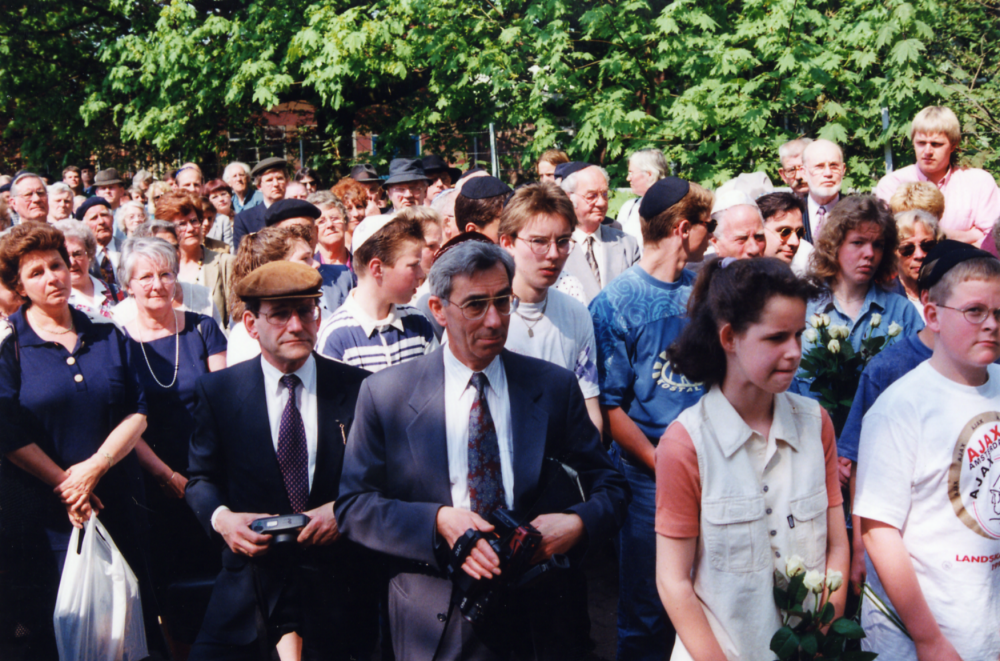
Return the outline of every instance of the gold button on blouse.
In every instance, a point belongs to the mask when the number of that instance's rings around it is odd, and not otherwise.
[[[74,376],[74,381],[78,383],[82,382],[84,379],[83,375],[79,374],[78,374]]]
[[[71,356],[72,357],[67,358],[66,363],[71,366],[75,364],[76,361],[75,358]]]

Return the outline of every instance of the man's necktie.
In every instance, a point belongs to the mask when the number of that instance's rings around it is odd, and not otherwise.
[[[814,238],[814,242],[819,237],[822,227],[826,217],[827,213],[825,206],[819,206],[817,210],[817,217],[816,230]]]
[[[281,377],[280,384],[288,389],[289,399],[282,413],[279,427],[277,457],[288,496],[294,512],[302,512],[306,507],[309,494],[308,461],[308,452],[304,424],[296,403],[295,390],[301,382],[298,376],[291,374]]]
[[[100,269],[103,275],[103,279],[112,286],[115,282],[113,266],[106,253],[102,256],[102,260],[100,265]]]
[[[586,241],[587,245],[585,254],[587,263],[597,282],[599,287],[602,286],[600,273],[594,251],[594,243],[595,237],[592,235],[587,237]]]
[[[476,396],[470,412],[468,455],[469,472],[468,479],[472,511],[484,516],[505,505],[504,489],[502,479],[499,446],[496,430],[487,401],[485,391],[488,381],[484,373],[474,373],[471,382],[476,391]]]

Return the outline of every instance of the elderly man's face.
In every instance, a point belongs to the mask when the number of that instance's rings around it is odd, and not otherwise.
[[[110,203],[113,209],[117,209],[123,196],[124,196],[125,190],[121,184],[113,184],[111,185],[101,186],[97,187],[95,192],[96,196],[102,197]]]
[[[804,228],[801,211],[797,208],[786,212],[778,212],[765,221],[766,246],[764,256],[775,257],[790,264],[797,252],[804,234]]]
[[[635,195],[643,196],[652,184],[656,181],[653,175],[647,171],[638,168],[630,162],[629,166],[627,180],[630,184],[631,190]]]
[[[569,195],[574,205],[580,229],[590,235],[597,230],[604,219],[609,205],[608,198],[609,191],[608,184],[602,172],[595,167],[588,167],[578,173],[577,183],[575,192]]]
[[[284,171],[278,170],[272,170],[266,172],[260,176],[259,187],[263,197],[269,204],[284,198],[287,184],[287,177]]]
[[[803,163],[805,167],[805,175],[810,194],[814,199],[822,203],[830,201],[839,194],[846,169],[840,151],[837,146],[826,141],[817,141],[809,145],[803,154]]]
[[[23,177],[17,184],[16,195],[12,195],[11,199],[15,210],[22,221],[38,221],[45,222],[49,214],[49,201],[46,187],[40,179],[32,177]]]
[[[72,214],[73,200],[73,195],[72,191],[63,191],[52,194],[49,201],[51,217],[55,220],[62,220],[67,218]]]
[[[103,247],[109,244],[113,235],[113,215],[110,209],[102,205],[97,205],[88,209],[84,216],[83,222],[87,224],[95,236],[98,244]]]
[[[80,184],[80,176],[78,172],[72,171],[67,171],[63,176],[63,182],[75,190]]]
[[[713,236],[711,240],[719,256],[723,258],[728,257],[739,259],[758,257],[764,254],[766,242],[764,228],[759,212],[753,207],[746,205],[738,205],[726,210],[721,221],[719,231],[721,236]]]
[[[489,303],[485,313],[481,318],[472,320],[466,318],[467,311],[478,304],[467,306],[465,311],[460,307],[471,302],[508,297],[512,296],[512,286],[502,263],[497,263],[489,269],[475,272],[472,276],[458,275],[453,278],[451,293],[447,304],[434,295],[429,302],[431,310],[438,322],[448,330],[449,346],[457,359],[473,371],[480,371],[489,365],[502,350],[506,341],[510,319],[510,308],[506,308],[508,315],[499,314],[496,302]]]
[[[200,195],[202,187],[202,176],[198,171],[192,168],[186,168],[176,175],[177,188],[188,192],[194,195]]]
[[[225,181],[234,191],[236,193],[242,194],[247,189],[248,181],[248,176],[241,166],[232,170]]]
[[[309,192],[305,185],[300,182],[293,182],[288,183],[286,186],[285,195],[285,199],[291,199],[306,200],[309,194]]]
[[[808,184],[805,180],[804,170],[802,164],[802,155],[800,154],[789,156],[785,158],[779,171],[779,174],[787,186],[791,188],[792,192],[801,196],[806,194],[809,189]]]
[[[399,210],[405,208],[422,204],[426,199],[428,185],[426,181],[418,181],[404,182],[390,185],[386,188],[394,209]]]

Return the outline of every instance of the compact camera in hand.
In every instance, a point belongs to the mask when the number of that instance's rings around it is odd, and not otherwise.
[[[296,541],[299,533],[310,521],[310,517],[304,514],[293,514],[261,518],[251,522],[250,527],[255,533],[273,536],[273,544],[282,544]]]
[[[498,606],[506,593],[533,581],[549,570],[568,568],[569,564],[565,556],[557,555],[544,563],[532,566],[532,558],[542,542],[542,534],[529,523],[520,524],[509,510],[499,508],[486,518],[494,527],[494,531],[487,533],[471,529],[458,539],[450,553],[446,571],[455,588],[455,601],[463,617],[474,625],[483,623]],[[485,540],[499,557],[500,576],[478,580],[468,575],[461,567],[480,539]]]

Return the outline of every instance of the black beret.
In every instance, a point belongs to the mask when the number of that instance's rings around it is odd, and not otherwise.
[[[288,163],[284,159],[277,157],[270,157],[260,161],[251,171],[251,177],[255,177],[261,175],[270,170],[280,169],[282,171],[287,173],[288,167]]]
[[[301,263],[285,261],[275,261],[263,265],[252,271],[236,285],[236,295],[242,299],[276,300],[296,298],[317,298],[321,297],[322,277],[318,270]]]
[[[585,162],[571,161],[570,162],[558,164],[555,168],[554,177],[558,179],[564,179],[569,176],[586,168],[591,166],[591,164]]]
[[[650,220],[677,203],[685,197],[691,188],[688,181],[672,176],[658,180],[651,186],[643,197],[639,209],[639,214],[643,219]]]
[[[322,213],[319,208],[312,204],[303,200],[297,199],[282,199],[272,204],[265,213],[265,226],[270,227],[288,219],[295,218],[310,218],[314,220],[320,217]]]
[[[77,220],[82,221],[87,211],[94,206],[105,206],[110,210],[111,208],[110,203],[105,198],[97,196],[89,198],[80,204],[80,205],[74,213],[74,216]]]
[[[942,279],[946,273],[959,263],[973,259],[984,258],[996,259],[991,253],[968,244],[954,240],[944,239],[935,246],[926,256],[920,270],[917,283],[918,291],[925,291],[930,289]]]
[[[467,181],[463,186],[460,194],[465,197],[471,199],[486,199],[506,195],[512,192],[511,188],[500,180],[494,177],[488,176],[475,177]]]

